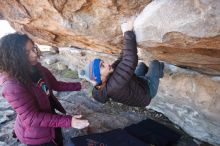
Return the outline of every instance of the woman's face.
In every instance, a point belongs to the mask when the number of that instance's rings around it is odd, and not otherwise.
[[[38,58],[39,58],[37,53],[37,49],[36,46],[32,43],[33,42],[29,40],[26,44],[26,52],[28,59],[29,63],[32,65],[36,65],[38,62]]]
[[[105,82],[106,81],[109,74],[113,72],[113,69],[111,65],[103,61],[101,61],[100,64],[100,73],[102,82]]]

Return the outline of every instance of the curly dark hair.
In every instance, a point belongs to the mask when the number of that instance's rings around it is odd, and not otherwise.
[[[29,41],[33,42],[27,35],[18,33],[16,32],[17,33],[8,34],[1,38],[0,43],[0,71],[4,71],[8,73],[10,75],[14,77],[19,81],[25,85],[28,85],[30,82],[31,81],[30,76],[30,65],[28,61],[28,58],[26,54],[26,43]]]

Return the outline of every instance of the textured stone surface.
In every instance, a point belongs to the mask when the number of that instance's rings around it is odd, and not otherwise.
[[[135,30],[137,34],[137,39],[139,46],[152,54],[154,58],[157,58],[177,65],[191,67],[197,70],[210,74],[220,75],[220,38],[219,34],[220,30],[220,1],[216,0],[182,0],[184,1],[168,0],[163,1],[161,0],[155,0],[148,5],[138,17],[135,22]]]
[[[159,91],[157,95],[148,108],[151,108],[157,111],[161,112],[165,115],[172,121],[184,129],[186,132],[195,137],[215,144],[220,145],[220,109],[220,93],[219,89],[220,85],[220,77],[215,78],[208,76],[195,73],[182,69],[172,66],[171,68],[167,65],[165,77],[161,81]]]
[[[0,0],[0,14],[4,16],[4,19],[8,20],[11,24],[16,30],[24,32],[28,34],[35,40],[41,43],[52,45],[65,46],[76,46],[82,48],[88,48],[96,50],[108,52],[109,53],[118,51],[117,49],[121,47],[122,36],[120,28],[120,23],[126,18],[142,10],[151,0],[104,0],[105,1],[99,0],[98,1],[92,0],[80,0],[76,1],[66,0],[42,0],[39,4],[39,1],[35,0],[22,0],[18,1],[14,0],[7,1],[3,0]]]
[[[220,39],[219,35],[220,29],[220,0],[184,0],[180,1],[172,0],[155,0],[151,2],[151,0],[107,0],[103,1],[87,0],[72,1],[68,0],[44,0],[40,2],[33,0],[22,0],[18,1],[12,0],[8,1],[0,0],[0,13],[15,29],[26,33],[39,43],[44,44],[48,44],[52,46],[72,46],[90,49],[101,52],[110,53],[118,53],[122,46],[122,36],[119,24],[129,17],[138,13],[138,17],[135,22],[135,29],[137,36],[139,47],[151,54],[153,58],[157,58],[176,65],[188,67],[209,74],[216,75],[220,75]]]

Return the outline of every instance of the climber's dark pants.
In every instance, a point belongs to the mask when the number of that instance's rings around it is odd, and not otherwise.
[[[150,63],[149,68],[142,62],[138,64],[138,66],[136,68],[135,72],[136,76],[137,76],[145,80],[150,91],[150,96],[151,98],[155,97],[156,93],[157,94],[159,83],[159,62],[154,60]]]

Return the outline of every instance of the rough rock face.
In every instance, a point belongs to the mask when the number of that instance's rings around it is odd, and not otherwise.
[[[135,22],[135,30],[137,34],[137,40],[140,47],[152,53],[153,57],[178,65],[183,66],[191,67],[195,69],[209,74],[213,74],[220,75],[220,1],[216,0],[185,0],[181,1],[171,0],[155,0],[148,5],[138,17]]]
[[[36,0],[22,0],[18,1],[14,0],[7,1],[3,0],[0,0],[0,15],[3,15],[4,18],[9,21],[16,30],[24,32],[28,34],[35,40],[40,43],[52,45],[65,46],[76,46],[82,48],[87,48],[102,51],[108,52],[109,53],[114,52],[118,52],[118,49],[121,48],[122,34],[121,35],[120,24],[124,18],[128,17],[138,12],[144,8],[151,0],[104,0],[79,0],[75,1],[67,0],[43,0],[40,2]]]
[[[220,77],[212,77],[195,73],[182,69],[173,66],[170,69],[168,65],[166,71],[165,77],[161,81],[159,92],[155,98],[151,103],[149,107],[164,114],[172,121],[176,124],[183,128],[186,132],[195,137],[215,144],[220,145],[220,109],[220,93],[219,89],[220,85]]]
[[[9,21],[12,26],[17,30],[27,33],[36,41],[40,43],[59,46],[75,46],[81,48],[86,48],[101,52],[110,53],[118,53],[122,46],[122,36],[120,28],[120,24],[124,19],[129,17],[138,13],[138,17],[135,23],[135,29],[139,46],[146,51],[150,52],[153,58],[157,58],[181,66],[189,67],[208,74],[220,75],[220,39],[219,35],[220,29],[220,4],[219,0],[185,0],[181,1],[171,0],[155,0],[151,2],[151,0],[104,0],[106,1],[84,0],[73,1],[67,0],[44,0],[40,2],[35,0],[22,0],[18,1],[14,0],[4,1],[6,0],[0,0],[0,16]]]

